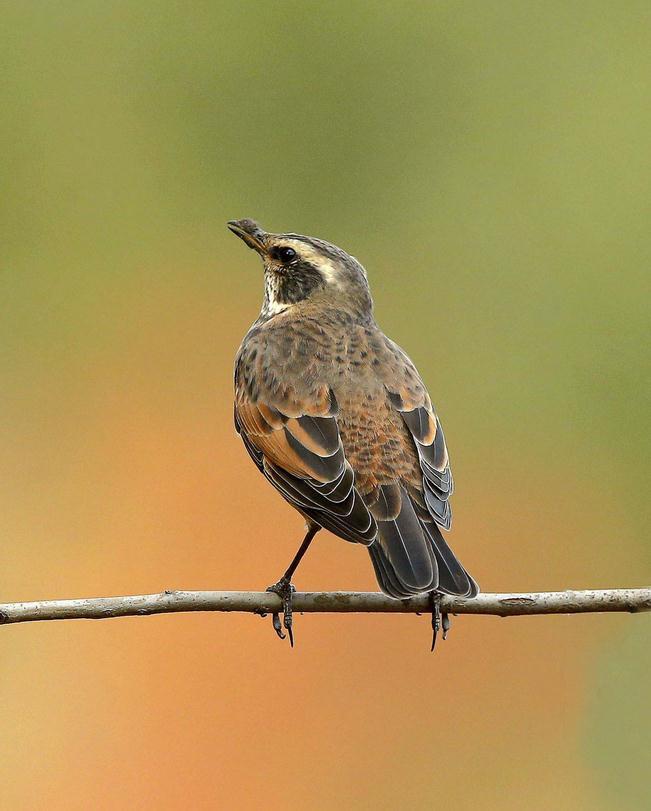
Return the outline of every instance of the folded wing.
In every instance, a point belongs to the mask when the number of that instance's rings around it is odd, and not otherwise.
[[[422,487],[408,487],[409,496],[423,532],[433,547],[439,574],[438,591],[468,597],[476,596],[479,590],[477,585],[458,560],[444,539],[439,527],[445,530],[450,528],[452,516],[449,501],[454,486],[445,439],[441,425],[425,392],[416,399],[406,390],[393,390],[387,390],[392,405],[400,414],[412,438],[422,474]]]
[[[282,402],[287,399],[259,396],[254,401],[245,390],[236,388],[235,424],[251,456],[265,476],[294,507],[320,525],[349,541],[369,545],[377,535],[377,525],[354,486],[354,473],[346,459],[337,424],[338,407],[333,392],[327,387],[319,387],[311,397]]]

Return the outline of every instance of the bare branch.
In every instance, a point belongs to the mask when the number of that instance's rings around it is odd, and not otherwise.
[[[45,620],[76,619],[102,619],[115,617],[198,611],[269,613],[281,611],[281,600],[276,594],[263,592],[174,591],[166,591],[158,594],[66,600],[50,600],[0,604],[0,625]],[[441,610],[453,614],[476,614],[506,616],[608,612],[639,612],[651,610],[651,588],[530,593],[485,593],[471,599],[443,596],[440,604]],[[296,612],[313,613],[428,613],[432,608],[427,594],[406,600],[396,600],[379,593],[345,592],[326,592],[304,593],[296,592],[292,603]]]

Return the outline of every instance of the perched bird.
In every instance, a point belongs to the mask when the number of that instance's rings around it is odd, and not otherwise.
[[[450,529],[451,515],[449,499],[454,486],[443,431],[424,384],[410,358],[376,325],[366,271],[356,259],[327,241],[291,233],[266,233],[253,219],[229,220],[228,227],[262,258],[264,269],[264,297],[261,312],[244,338],[235,358],[235,425],[253,461],[284,498],[306,518],[308,531],[299,551],[282,578],[271,589],[282,597],[284,625],[292,638],[291,577],[315,534],[322,528],[368,549],[380,588],[392,598],[405,598],[422,593],[475,596],[479,589],[442,537],[441,529]],[[274,615],[274,628],[283,637],[279,616]],[[437,630],[438,614],[435,604],[433,624]]]

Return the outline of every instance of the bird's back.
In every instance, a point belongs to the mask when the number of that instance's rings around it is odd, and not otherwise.
[[[307,301],[277,315],[256,322],[243,341],[236,362],[236,401],[259,401],[290,419],[310,419],[310,430],[316,438],[316,457],[297,449],[293,430],[289,438],[289,451],[272,448],[264,437],[252,445],[276,458],[271,468],[283,463],[295,480],[288,483],[258,458],[258,465],[291,503],[314,520],[346,539],[367,543],[380,585],[390,596],[401,597],[432,590],[472,596],[478,589],[446,544],[438,527],[449,528],[451,517],[449,499],[452,489],[452,480],[443,433],[422,380],[406,354],[384,335],[372,319],[360,320],[345,311],[325,311]],[[319,444],[318,432],[328,432],[327,419],[334,422],[343,457],[352,470],[357,497],[351,501],[351,515],[338,514],[330,521],[320,501],[315,507],[298,482],[306,473],[290,455],[295,450],[317,480],[328,456]],[[358,534],[367,521],[370,527],[357,538],[352,525]],[[305,446],[314,451],[314,439],[307,438]]]

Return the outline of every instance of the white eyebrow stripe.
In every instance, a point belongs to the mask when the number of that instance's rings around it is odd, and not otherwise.
[[[330,259],[307,243],[301,240],[287,239],[282,241],[282,246],[292,247],[296,252],[300,258],[304,259],[318,269],[322,274],[327,283],[341,287],[341,283],[340,274],[336,266]]]
[[[336,268],[330,261],[322,259],[316,265],[328,283],[341,287],[341,281],[340,276]]]

